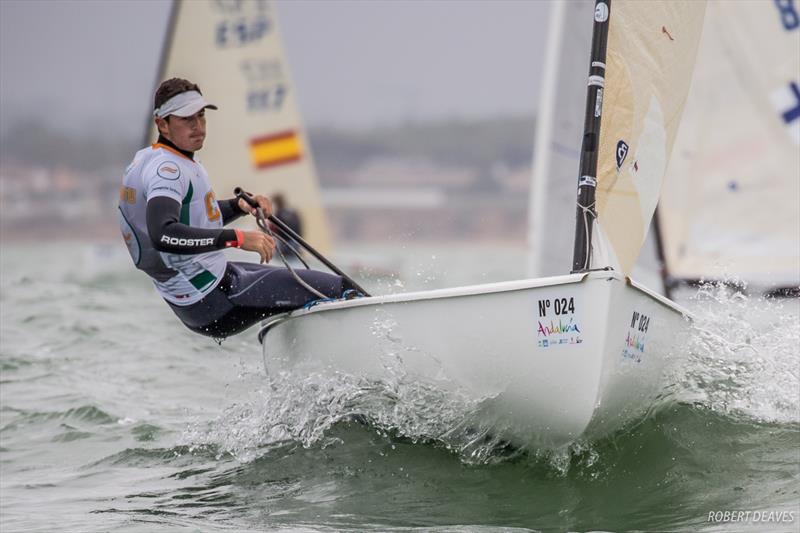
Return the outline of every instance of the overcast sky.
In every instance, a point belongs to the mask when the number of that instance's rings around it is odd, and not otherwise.
[[[278,14],[304,117],[309,126],[364,127],[413,119],[529,114],[536,111],[549,7],[547,0],[408,0],[404,1],[278,0]],[[4,127],[26,117],[36,116],[61,129],[106,129],[136,136],[146,119],[170,6],[170,0],[0,0],[0,120]]]

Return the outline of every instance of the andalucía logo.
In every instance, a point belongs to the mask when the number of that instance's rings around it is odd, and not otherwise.
[[[628,152],[629,147],[624,140],[619,140],[617,144],[616,151],[616,162],[617,170],[620,170],[623,164]]]
[[[549,326],[542,324],[541,320],[538,323],[539,327],[537,331],[537,336],[543,336],[545,337],[556,334],[571,333],[581,333],[578,325],[573,323],[572,319],[571,317],[568,323],[563,323],[559,318],[558,324],[555,324],[551,319]]]

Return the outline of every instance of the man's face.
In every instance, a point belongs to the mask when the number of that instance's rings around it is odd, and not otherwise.
[[[205,110],[203,109],[197,113],[188,117],[169,116],[168,120],[160,118],[156,118],[156,122],[159,132],[179,148],[186,151],[194,152],[201,149],[203,145],[206,133],[206,127]]]

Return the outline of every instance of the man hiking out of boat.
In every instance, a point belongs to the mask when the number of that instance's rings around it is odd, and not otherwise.
[[[123,237],[136,267],[151,277],[157,290],[184,324],[193,331],[216,338],[223,338],[242,331],[265,317],[296,309],[318,298],[294,278],[296,273],[308,285],[328,297],[337,298],[349,287],[341,277],[312,270],[299,270],[294,273],[285,268],[256,263],[228,262],[222,249],[236,247],[259,254],[261,263],[269,262],[275,250],[275,240],[264,232],[222,228],[227,224],[245,214],[255,214],[256,210],[240,198],[217,201],[205,169],[195,154],[202,148],[206,134],[205,110],[218,108],[205,100],[196,84],[184,79],[172,78],[161,83],[154,96],[154,120],[160,136],[154,144],[138,151],[124,174],[119,203],[119,222]],[[254,200],[267,215],[272,213],[271,202],[259,194]]]

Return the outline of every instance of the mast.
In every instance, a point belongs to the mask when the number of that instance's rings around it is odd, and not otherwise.
[[[155,91],[161,82],[164,75],[174,39],[174,31],[180,8],[181,0],[173,0],[171,7],[165,35],[162,47],[162,54],[160,60],[153,91],[151,91],[148,109],[152,106],[153,102],[152,98]],[[141,146],[145,147],[156,140],[151,138],[153,127],[153,115],[151,111],[147,116],[147,121],[144,130],[144,137]]]
[[[591,52],[591,58],[585,114],[584,129],[581,151],[581,159],[579,171],[578,196],[576,215],[576,225],[572,272],[586,271],[590,268],[592,224],[596,217],[595,200],[597,181],[597,166],[600,141],[599,136],[600,132],[605,75],[606,55],[611,0],[596,0]]]
[[[663,235],[661,229],[659,208],[657,207],[654,213],[652,225],[655,238],[656,254],[659,267],[659,271],[662,281],[664,294],[668,299],[672,299],[672,290],[675,285],[674,281],[670,275],[664,249]]]

